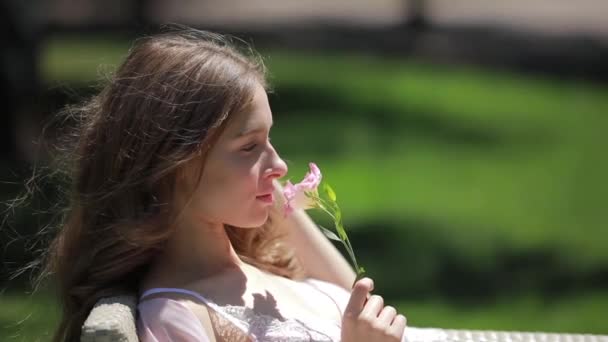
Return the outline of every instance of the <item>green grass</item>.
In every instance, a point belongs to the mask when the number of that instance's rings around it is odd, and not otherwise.
[[[608,334],[608,330],[605,320],[605,311],[608,304],[608,295],[604,293],[591,293],[580,295],[573,295],[561,298],[549,300],[544,300],[534,295],[499,299],[494,302],[474,304],[468,303],[457,304],[438,301],[411,301],[401,302],[397,305],[398,311],[405,314],[408,319],[408,325],[416,327],[439,327],[447,329],[495,330],[564,333],[577,333]]]
[[[59,312],[56,301],[50,296],[43,294],[37,294],[32,296],[15,293],[4,293],[0,295],[0,340],[5,342],[14,341],[47,341],[51,340],[54,329],[59,319]]]
[[[608,212],[605,208],[608,190],[604,177],[608,172],[608,159],[603,148],[608,142],[604,132],[608,125],[608,88],[571,82],[518,77],[510,74],[452,67],[435,67],[416,62],[387,60],[370,57],[300,55],[271,52],[268,65],[274,76],[279,100],[283,89],[300,89],[304,95],[310,93],[338,98],[334,111],[319,112],[313,105],[310,109],[288,108],[278,113],[275,134],[279,150],[290,159],[298,176],[302,174],[308,160],[316,160],[339,193],[347,221],[373,217],[407,218],[420,217],[451,228],[453,233],[480,238],[497,236],[525,249],[557,244],[578,262],[606,262]],[[313,103],[319,100],[312,97],[307,100]],[[295,136],[290,132],[304,132]]]
[[[100,37],[84,38],[78,36],[74,37],[61,37],[47,39],[42,48],[42,52],[40,68],[44,79],[53,85],[57,82],[67,84],[71,84],[94,81],[103,79],[110,74],[126,55],[130,45],[126,40],[109,37]]]

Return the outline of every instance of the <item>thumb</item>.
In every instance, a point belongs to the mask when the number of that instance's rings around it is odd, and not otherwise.
[[[361,279],[354,284],[349,301],[346,307],[344,312],[346,316],[350,316],[352,317],[356,316],[360,313],[364,306],[369,294],[374,288],[374,284],[372,279],[366,277]]]

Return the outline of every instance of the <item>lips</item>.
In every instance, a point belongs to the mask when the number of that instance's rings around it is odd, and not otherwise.
[[[255,198],[263,202],[268,203],[272,203],[274,199],[273,198],[273,194],[271,193],[263,195],[261,195]]]

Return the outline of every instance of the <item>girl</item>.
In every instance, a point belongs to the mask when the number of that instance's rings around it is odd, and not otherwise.
[[[78,341],[82,324],[95,302],[103,297],[125,293],[139,293],[137,328],[141,341],[400,341],[407,321],[377,295],[370,295],[374,283],[367,277],[352,285],[356,275],[343,257],[319,231],[302,210],[286,217],[280,212],[281,190],[277,180],[287,174],[287,167],[270,142],[269,135],[273,120],[266,92],[265,70],[259,59],[240,52],[219,35],[184,29],[138,40],[106,87],[76,113],[79,125],[75,147],[68,157],[68,174],[73,185],[65,221],[50,250],[46,271],[56,274],[64,311],[55,339],[59,341]]]

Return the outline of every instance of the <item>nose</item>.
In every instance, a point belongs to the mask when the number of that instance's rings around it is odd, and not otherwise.
[[[274,148],[271,148],[271,151],[269,165],[265,171],[265,177],[272,179],[281,178],[287,174],[288,168],[286,163],[280,157]]]

